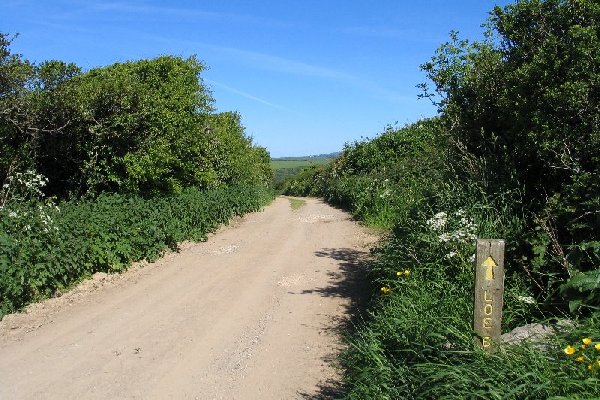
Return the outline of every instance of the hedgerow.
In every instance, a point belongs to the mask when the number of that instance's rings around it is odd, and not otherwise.
[[[14,37],[0,32],[0,237],[0,316],[19,309],[30,302],[49,296],[98,271],[122,271],[135,260],[154,260],[167,248],[175,249],[182,240],[204,240],[207,234],[234,216],[258,209],[272,198],[270,158],[266,149],[255,145],[245,133],[240,114],[233,112],[214,113],[214,99],[200,76],[206,67],[194,55],[187,58],[166,55],[151,59],[124,62],[84,71],[75,65],[56,60],[35,64],[9,50]]]
[[[436,87],[433,92],[424,84],[424,95],[439,105],[439,118],[385,131],[377,138],[347,145],[340,158],[325,170],[311,172],[288,183],[288,190],[316,194],[348,208],[358,219],[391,229],[389,235],[374,251],[374,261],[369,267],[372,301],[362,321],[348,338],[348,350],[342,355],[347,399],[490,398],[505,399],[600,398],[599,291],[600,252],[599,119],[598,73],[600,64],[600,6],[593,0],[521,0],[504,8],[496,7],[490,15],[485,39],[479,42],[461,41],[456,33],[422,67]],[[555,331],[539,343],[502,344],[494,354],[486,354],[475,345],[472,332],[475,237],[506,239],[503,333],[537,322]]]
[[[141,260],[155,260],[166,250],[176,250],[179,243],[186,240],[202,241],[221,224],[225,224],[234,216],[258,210],[274,197],[270,189],[257,186],[232,186],[217,189],[207,190],[188,188],[178,194],[145,199],[139,196],[116,194],[102,194],[96,199],[66,201],[56,205],[38,201],[20,202],[6,205],[0,212],[0,316],[17,310],[29,303],[55,294],[96,272],[119,272],[124,270],[133,262]]]

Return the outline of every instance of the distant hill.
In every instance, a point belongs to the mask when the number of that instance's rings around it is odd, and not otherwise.
[[[323,159],[332,159],[336,158],[341,155],[341,152],[333,152],[335,153],[321,154],[317,155],[301,156],[287,157],[283,157],[271,158],[272,161],[305,161]]]
[[[308,167],[327,164],[331,162],[341,154],[341,152],[337,152],[333,153],[307,156],[293,157],[285,157],[271,158],[271,166],[273,170],[273,181],[276,186],[282,183],[286,179],[298,173],[302,170]]]

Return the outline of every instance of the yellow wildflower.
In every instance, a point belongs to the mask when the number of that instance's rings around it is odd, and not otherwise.
[[[594,346],[597,351],[600,351],[600,343],[598,343]]]
[[[591,371],[592,369],[593,371],[594,366],[593,364],[589,364],[587,367],[587,369]]]
[[[584,344],[579,347],[583,350],[587,349],[588,346],[585,344]]]
[[[579,356],[574,360],[577,362],[581,362],[585,361],[585,357],[582,355],[583,356]]]
[[[590,338],[585,338],[583,339],[582,340],[582,341],[586,346],[592,343],[592,339]]]
[[[380,291],[381,291],[382,294],[387,294],[392,290],[388,287],[381,287]]]
[[[396,271],[396,275],[399,277],[403,276],[404,273],[402,271],[398,271],[397,273]]]
[[[407,269],[404,271],[404,275],[409,276],[411,272],[409,269]]]
[[[568,345],[564,350],[565,354],[569,355],[569,356],[574,354],[576,352],[576,348],[570,345]]]

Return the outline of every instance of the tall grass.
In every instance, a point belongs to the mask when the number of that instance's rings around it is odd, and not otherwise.
[[[503,237],[519,227],[519,219],[492,204],[478,202],[471,207],[457,211],[446,209],[447,220],[443,229],[437,229],[433,219],[440,211],[417,211],[411,219],[401,220],[387,240],[375,250],[376,260],[370,271],[374,300],[364,321],[349,338],[349,348],[342,356],[347,388],[346,399],[545,399],[560,396],[571,398],[596,398],[600,396],[599,365],[590,370],[586,367],[596,359],[580,363],[562,351],[569,344],[590,336],[598,340],[600,321],[593,319],[583,320],[568,332],[548,338],[542,345],[521,344],[503,345],[493,354],[486,354],[474,344],[472,329],[473,301],[473,270],[471,257],[474,253],[474,244],[470,239],[444,240],[448,237],[463,237],[456,232],[465,228],[462,219],[472,220],[477,227],[476,236],[499,235]],[[527,286],[513,274],[506,281],[505,331],[517,325],[534,320],[535,310],[518,299],[529,297]]]

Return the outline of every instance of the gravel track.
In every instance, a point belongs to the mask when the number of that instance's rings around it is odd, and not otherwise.
[[[327,399],[336,394],[339,377],[334,358],[342,347],[340,336],[361,293],[361,263],[368,258],[368,248],[376,239],[376,235],[353,222],[347,214],[316,199],[306,199],[306,205],[293,211],[287,198],[280,197],[262,211],[237,219],[202,243],[186,243],[178,253],[171,253],[154,263],[139,263],[121,275],[98,274],[62,296],[29,306],[24,313],[9,315],[0,322],[0,399]]]

